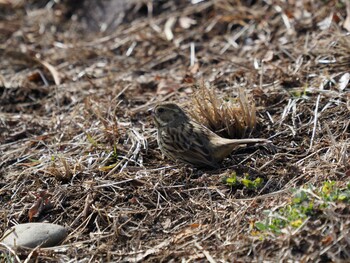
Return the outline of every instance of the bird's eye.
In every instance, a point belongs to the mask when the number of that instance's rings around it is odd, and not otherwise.
[[[158,108],[157,111],[157,113],[163,113],[165,110],[162,108]]]

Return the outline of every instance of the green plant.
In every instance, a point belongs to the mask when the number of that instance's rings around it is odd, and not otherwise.
[[[288,205],[280,208],[275,211],[269,210],[264,211],[266,217],[264,221],[255,222],[255,228],[259,231],[271,231],[277,234],[282,233],[282,229],[286,227],[298,228],[302,226],[305,221],[315,215],[322,215],[325,209],[335,202],[350,202],[350,184],[347,184],[346,188],[341,188],[337,187],[335,182],[331,181],[323,182],[322,187],[316,188],[310,185],[306,188],[301,188],[293,191],[293,197]]]
[[[222,182],[231,187],[238,187],[242,186],[248,189],[255,190],[260,188],[264,182],[262,178],[258,177],[257,178],[253,180],[249,179],[249,174],[245,173],[243,178],[240,178],[238,177],[236,172],[234,172],[228,177],[224,177]]]

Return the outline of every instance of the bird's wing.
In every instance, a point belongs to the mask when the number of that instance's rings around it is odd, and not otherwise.
[[[177,159],[190,164],[197,166],[207,166],[216,167],[217,163],[209,146],[208,137],[204,134],[200,126],[195,125],[187,123],[184,127],[179,127],[173,128],[168,132],[172,135],[174,144],[173,150],[177,150]]]

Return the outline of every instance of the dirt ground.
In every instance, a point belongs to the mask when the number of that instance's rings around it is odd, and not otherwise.
[[[257,1],[222,0],[212,1],[106,1],[22,1],[0,0],[0,236],[12,225],[29,222],[52,222],[69,228],[69,235],[60,246],[29,251],[7,251],[0,243],[0,260],[7,262],[241,262],[350,262],[350,257],[349,160],[350,130],[350,5],[348,1],[295,0]],[[156,131],[149,110],[161,101],[177,102],[193,114],[193,95],[201,86],[213,90],[223,102],[235,98],[242,88],[255,102],[257,126],[250,136],[272,140],[271,146],[249,147],[235,152],[221,164],[220,169],[208,170],[177,164],[162,156],[156,141]],[[236,175],[240,179],[248,175],[252,183],[257,178],[263,183],[252,187],[245,184],[232,185],[226,180]]]

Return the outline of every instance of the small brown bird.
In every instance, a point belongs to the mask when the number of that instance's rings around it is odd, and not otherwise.
[[[204,126],[190,119],[182,109],[177,105],[173,103],[165,103],[156,106],[153,110],[153,118],[158,130],[157,140],[160,148],[164,155],[175,161],[180,161],[198,167],[204,167],[208,166],[213,168],[218,167],[218,163],[230,154],[234,150],[238,148],[243,147],[250,143],[266,143],[271,142],[265,139],[227,139],[219,136]]]

